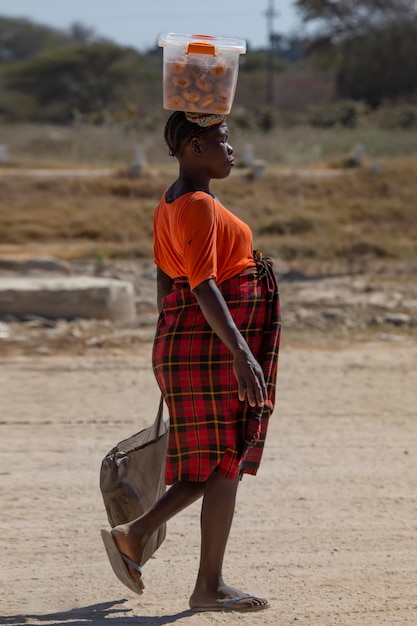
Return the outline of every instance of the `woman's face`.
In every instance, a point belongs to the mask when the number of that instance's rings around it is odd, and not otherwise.
[[[234,164],[233,153],[233,149],[228,140],[229,134],[227,126],[225,122],[210,129],[205,135],[199,138],[199,142],[201,151],[201,163],[210,178],[217,179],[225,178],[229,175]]]

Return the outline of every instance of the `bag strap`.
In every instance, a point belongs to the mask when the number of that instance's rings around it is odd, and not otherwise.
[[[163,406],[164,402],[163,400],[163,396],[161,395],[158,411],[155,422],[156,427],[156,431],[159,435],[161,431],[161,427],[163,426]]]
[[[163,403],[164,405],[162,394],[161,396],[158,411],[155,419],[152,425],[146,429],[144,429],[147,433],[147,441],[155,441],[167,432],[167,427],[163,419]]]

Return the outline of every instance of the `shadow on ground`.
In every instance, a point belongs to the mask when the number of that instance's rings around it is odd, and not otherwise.
[[[126,607],[122,606],[127,600],[120,600],[72,609],[67,611],[48,614],[26,615],[0,615],[0,624],[8,625],[23,626],[70,626],[134,626],[163,626],[169,624],[173,624],[180,619],[194,614],[192,611],[188,610],[170,615],[160,616],[141,616]],[[128,611],[132,615],[125,615]]]

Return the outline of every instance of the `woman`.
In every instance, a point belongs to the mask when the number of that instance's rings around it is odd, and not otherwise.
[[[228,130],[224,116],[173,112],[166,125],[165,137],[170,153],[179,161],[179,176],[167,191],[156,210],[154,218],[154,250],[157,269],[157,293],[159,316],[153,352],[154,372],[169,410],[170,428],[165,481],[172,487],[146,514],[128,524],[115,527],[110,536],[125,571],[117,574],[134,591],[141,593],[144,587],[140,565],[145,543],[155,530],[198,498],[202,497],[200,565],[194,590],[189,600],[190,608],[197,611],[226,610],[243,611],[264,609],[270,606],[266,600],[240,591],[226,585],[222,576],[223,559],[232,522],[239,479],[245,473],[257,474],[269,419],[274,403],[280,325],[278,291],[270,262],[253,253],[250,228],[222,206],[210,191],[210,180],[227,178],[234,164],[233,150],[228,141]]]

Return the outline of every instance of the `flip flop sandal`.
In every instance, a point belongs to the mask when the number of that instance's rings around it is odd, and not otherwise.
[[[143,591],[135,582],[129,573],[128,566],[132,567],[136,571],[138,572],[140,578],[142,578],[142,571],[141,567],[125,555],[120,552],[114,539],[110,531],[106,529],[101,529],[101,534],[106,551],[111,565],[114,572],[121,582],[132,591],[137,594],[141,595]]]

